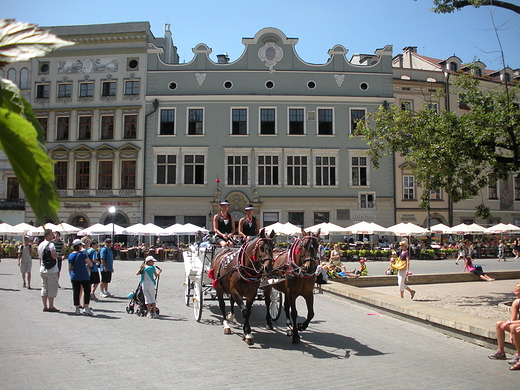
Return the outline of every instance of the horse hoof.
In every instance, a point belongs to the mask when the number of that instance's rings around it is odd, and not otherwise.
[[[303,324],[299,323],[298,326],[298,330],[301,331],[305,330],[305,327],[304,329]]]
[[[300,339],[298,336],[297,338],[293,338],[292,341],[293,344],[298,344],[300,343]]]
[[[250,345],[254,345],[254,339],[252,338],[245,338],[244,340],[246,344],[252,346]]]
[[[267,324],[266,327],[268,330],[273,330],[273,328],[272,324]]]
[[[227,317],[226,317],[228,321],[233,322],[234,320],[234,313],[233,315],[230,311],[227,315]]]
[[[293,331],[291,330],[287,330],[286,336],[287,334],[288,337],[292,337],[293,335]]]
[[[224,334],[228,335],[231,334],[231,329],[229,328],[224,328]]]

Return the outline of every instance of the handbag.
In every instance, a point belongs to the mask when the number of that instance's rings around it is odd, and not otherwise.
[[[395,261],[393,265],[393,268],[397,270],[402,270],[406,269],[407,262],[399,259]]]

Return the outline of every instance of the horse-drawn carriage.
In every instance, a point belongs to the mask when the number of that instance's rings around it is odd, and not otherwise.
[[[188,306],[193,303],[194,316],[197,321],[201,320],[204,296],[208,296],[212,299],[218,298],[219,304],[223,317],[224,333],[228,335],[231,331],[228,321],[234,318],[234,302],[238,305],[244,318],[243,337],[247,344],[252,345],[253,341],[249,320],[253,301],[259,297],[264,297],[267,308],[266,320],[268,329],[272,329],[272,321],[280,318],[282,293],[286,294],[284,306],[286,314],[287,334],[292,337],[294,343],[299,342],[298,330],[305,330],[314,315],[313,306],[313,293],[315,278],[314,272],[318,261],[318,243],[319,231],[315,234],[308,234],[302,230],[302,238],[297,239],[287,251],[275,253],[272,239],[274,232],[268,237],[262,229],[259,236],[237,248],[220,248],[216,250],[210,245],[204,248],[192,246],[190,251],[183,252],[186,276],[185,287],[185,299]],[[297,324],[296,300],[297,296],[303,296],[307,305],[307,318],[303,324]],[[224,298],[229,299],[231,306],[230,315],[226,315]]]

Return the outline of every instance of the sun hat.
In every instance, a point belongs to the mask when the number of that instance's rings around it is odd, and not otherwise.
[[[148,256],[145,258],[145,262],[152,261],[157,262],[157,260],[152,256]]]
[[[254,210],[254,206],[251,204],[247,204],[249,205],[245,206],[245,210]]]
[[[84,245],[84,244],[81,239],[75,239],[72,243],[73,246],[80,245]]]
[[[229,204],[228,200],[222,200],[224,201],[220,202],[220,205],[229,205]]]

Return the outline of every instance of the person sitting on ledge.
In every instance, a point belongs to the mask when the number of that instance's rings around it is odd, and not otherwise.
[[[467,270],[467,271],[475,274],[479,276],[482,280],[489,281],[493,281],[495,280],[484,273],[482,267],[479,265],[474,265],[472,261],[472,257],[470,256],[466,256],[465,259],[465,266],[463,272]]]

